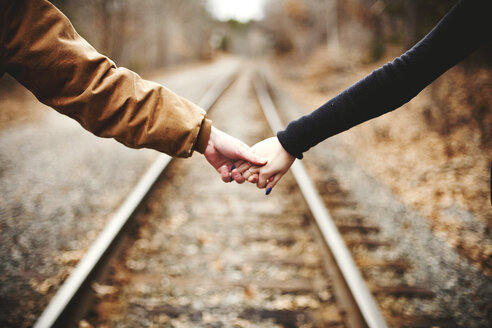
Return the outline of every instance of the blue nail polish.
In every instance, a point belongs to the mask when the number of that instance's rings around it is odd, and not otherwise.
[[[269,195],[272,190],[271,186],[270,188],[267,189],[265,194],[268,195]]]
[[[233,164],[230,171],[231,172],[236,168],[235,164]],[[232,176],[231,178],[230,176],[230,182],[234,181],[233,180]]]

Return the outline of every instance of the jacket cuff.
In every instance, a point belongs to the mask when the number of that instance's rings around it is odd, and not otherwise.
[[[206,118],[205,118],[202,123],[197,139],[195,143],[194,150],[195,150],[202,154],[204,153],[207,146],[211,131],[212,125],[212,121]]]

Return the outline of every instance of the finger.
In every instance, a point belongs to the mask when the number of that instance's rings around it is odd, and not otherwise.
[[[253,183],[257,184],[256,183],[258,182],[259,176],[258,174],[254,174],[252,175],[248,178],[248,182]]]
[[[240,184],[244,183],[246,181],[247,177],[243,176],[243,172],[247,170],[251,165],[250,163],[240,160],[242,161],[237,161],[234,165],[233,169],[231,172],[231,179],[235,181]]]
[[[235,164],[233,164],[230,170],[229,175],[229,182],[232,182],[233,180],[232,175],[232,171],[236,168]]]
[[[281,178],[284,175],[280,173],[277,173],[274,177],[270,179],[266,186],[266,195],[269,195],[275,186]]]
[[[261,167],[257,166],[252,166],[247,170],[249,171],[253,174],[258,174],[260,173]]]
[[[249,182],[253,182],[249,180],[250,176],[258,175],[260,170],[260,167],[256,166],[251,166],[247,171],[243,173],[243,176],[246,180],[247,178]],[[257,182],[257,178],[256,177],[253,183],[255,183]]]
[[[253,173],[251,169],[249,169],[242,174],[242,176],[246,179],[250,179],[248,178],[256,173]]]
[[[246,180],[246,178],[236,170],[235,170],[231,172],[231,182],[233,179],[236,183],[241,184],[245,182]]]
[[[271,178],[265,173],[261,173],[260,172],[259,177],[257,184],[257,187],[261,189],[265,188],[267,183],[268,183],[268,179]]]
[[[220,174],[222,181],[227,182],[225,183],[230,182],[230,170],[232,166],[226,164],[224,165],[223,165],[218,168],[217,167],[217,172]]]
[[[241,174],[246,173],[244,172],[251,168],[252,164],[248,162],[243,161],[239,161],[242,163],[238,165],[239,160],[237,163],[236,161],[236,171],[240,173]]]
[[[245,180],[247,180],[252,174],[250,170],[247,171],[242,174],[242,175]]]

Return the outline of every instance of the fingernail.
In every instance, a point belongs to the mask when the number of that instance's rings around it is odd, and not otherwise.
[[[272,189],[271,187],[267,189],[265,194],[268,195],[269,195]]]
[[[236,168],[235,164],[233,164],[230,171],[231,172]],[[233,180],[232,175],[230,178],[230,182],[234,181]]]

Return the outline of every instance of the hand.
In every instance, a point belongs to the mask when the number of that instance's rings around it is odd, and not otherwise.
[[[258,188],[266,188],[266,194],[268,195],[280,179],[288,170],[296,158],[288,153],[282,146],[277,138],[278,137],[271,137],[256,144],[251,148],[256,155],[265,157],[267,160],[267,164],[261,167],[256,165],[252,166],[250,163],[244,162],[240,162],[236,163],[237,168],[232,171],[231,176],[237,181],[242,181],[237,177],[238,173],[242,175],[243,179],[247,179],[249,182],[256,183]]]
[[[217,171],[221,176],[222,180],[225,182],[232,182],[230,173],[233,168],[235,162],[242,160],[253,164],[259,166],[266,164],[267,160],[253,153],[247,145],[235,138],[213,127],[212,128],[210,136],[204,155],[207,160]],[[240,183],[245,182],[241,175]]]

